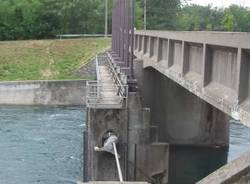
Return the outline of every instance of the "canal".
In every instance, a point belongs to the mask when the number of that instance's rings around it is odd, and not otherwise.
[[[188,147],[170,146],[170,169],[169,178],[170,184],[193,184],[198,181],[205,177],[228,162],[239,157],[242,154],[250,150],[250,128],[248,128],[236,121],[230,121],[230,144],[229,149],[223,148],[208,148],[192,147]]]
[[[83,151],[83,133],[85,118],[85,109],[78,107],[42,107],[20,106],[0,106],[0,148],[1,152],[0,157],[0,184],[7,184],[73,184],[82,179]]]
[[[83,178],[83,132],[85,128],[85,108],[79,107],[51,107],[29,106],[0,106],[0,183],[7,184],[60,184],[74,184]],[[194,183],[231,160],[236,158],[250,149],[250,129],[243,126],[236,122],[230,122],[230,149],[186,147],[181,147],[171,146],[170,151],[170,184],[190,184]]]

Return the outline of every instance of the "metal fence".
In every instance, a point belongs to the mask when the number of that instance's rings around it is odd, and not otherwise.
[[[95,109],[102,108],[126,108],[127,106],[128,88],[125,81],[124,83],[121,79],[123,74],[120,73],[120,67],[113,63],[111,58],[107,54],[96,56],[97,81],[88,81],[87,84],[87,106],[91,108],[97,108]],[[103,80],[99,69],[102,66],[106,66],[109,76],[107,76],[111,79],[112,83],[103,83],[102,80]]]
[[[133,76],[133,55],[134,33],[134,6],[135,1],[133,0],[118,0],[113,9],[112,20],[112,53],[111,51],[112,56],[117,64],[123,68],[128,68],[129,70],[129,76]]]

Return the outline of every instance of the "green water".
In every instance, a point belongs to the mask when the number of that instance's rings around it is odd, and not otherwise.
[[[83,132],[85,121],[85,109],[78,107],[39,107],[9,106],[2,106],[0,109],[0,148],[1,152],[0,157],[0,184],[35,184],[39,183],[44,184],[70,184],[83,179],[82,173],[83,151]]]
[[[237,122],[233,121],[230,124],[230,144],[229,149],[221,148],[208,148],[190,147],[186,147],[170,146],[170,169],[169,178],[170,184],[193,184],[205,177],[228,162],[238,157],[242,154],[250,150],[250,129]]]
[[[83,132],[85,128],[85,119],[86,109],[79,107],[49,107],[15,106],[0,106],[0,184],[72,184],[83,179]],[[232,122],[230,128],[230,146],[229,150],[225,149],[198,148],[190,147],[170,147],[170,171],[169,176],[170,184],[192,184],[209,174],[229,161],[240,156],[243,153],[250,150],[250,129],[243,126],[236,122]]]

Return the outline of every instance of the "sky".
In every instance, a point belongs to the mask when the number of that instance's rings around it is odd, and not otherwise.
[[[206,5],[210,4],[214,7],[227,7],[231,5],[232,4],[236,4],[246,7],[250,7],[250,0],[188,0],[189,4],[191,3],[195,4]]]

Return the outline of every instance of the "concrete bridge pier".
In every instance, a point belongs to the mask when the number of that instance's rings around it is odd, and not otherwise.
[[[143,99],[143,106],[151,108],[151,120],[154,125],[159,127],[159,141],[175,145],[213,146],[229,146],[229,116],[191,93],[156,70],[151,67],[143,69],[143,60],[136,60],[135,69],[140,89]]]
[[[141,99],[140,93],[135,93],[130,93],[129,98],[129,116],[128,139],[128,144],[128,180],[131,181],[146,181],[157,184],[160,183],[168,183],[169,157],[169,144],[165,142],[158,142],[158,134],[157,127],[151,125],[151,113],[149,108],[142,108]]]
[[[85,161],[87,165],[87,169],[84,174],[87,178],[85,179],[88,181],[116,181],[119,179],[114,155],[106,152],[96,152],[94,149],[96,146],[101,147],[103,146],[104,137],[106,133],[110,131],[115,132],[118,137],[119,141],[118,146],[118,150],[120,157],[120,162],[123,173],[126,169],[127,151],[127,121],[128,113],[126,109],[93,109],[89,108],[87,114],[88,138],[87,144],[85,149],[89,150],[87,152],[87,160],[85,157]],[[126,178],[126,175],[123,176]]]
[[[129,93],[128,108],[118,109],[88,109],[88,115],[87,119],[88,129],[88,136],[87,159],[85,159],[88,168],[84,175],[88,176],[87,181],[118,181],[118,175],[114,156],[109,153],[103,152],[95,152],[93,147],[98,146],[100,147],[103,143],[103,136],[106,132],[111,131],[115,132],[118,136],[119,140],[118,149],[123,176],[125,181],[147,181],[151,183],[168,183],[169,151],[169,145],[166,143],[158,141],[158,132],[156,131],[156,127],[152,126],[150,120],[150,109],[141,107],[141,96],[137,93]]]

